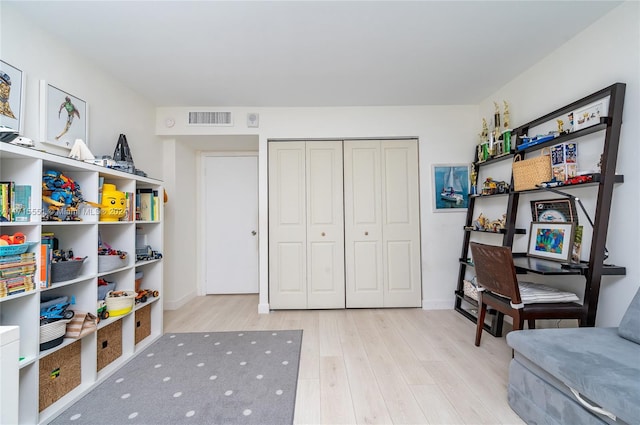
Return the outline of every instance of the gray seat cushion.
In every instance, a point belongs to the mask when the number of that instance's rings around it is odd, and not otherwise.
[[[618,331],[621,336],[640,345],[640,289],[639,289],[625,313],[620,324]]]
[[[620,337],[616,328],[576,328],[574,329],[539,329],[510,332],[507,336],[508,345],[532,362],[584,396],[628,423],[636,423],[640,414],[640,345]]]

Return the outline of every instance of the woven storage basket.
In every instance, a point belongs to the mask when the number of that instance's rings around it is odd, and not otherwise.
[[[108,292],[105,298],[106,305],[110,316],[116,316],[123,315],[129,313],[132,309],[135,302],[136,292],[132,291],[112,291]]]
[[[59,338],[64,337],[66,330],[66,326],[69,320],[62,319],[54,322],[48,323],[40,326],[40,350],[42,351],[53,347],[62,343],[62,339]],[[46,344],[53,341],[57,339],[61,339],[55,344]]]
[[[39,364],[39,411],[41,412],[75,388],[81,384],[81,341],[77,341],[40,359]]]
[[[514,187],[514,191],[520,191],[534,189],[541,183],[552,180],[551,159],[548,150],[543,150],[542,155],[531,159],[522,160],[520,154],[516,155],[512,164]]]
[[[150,335],[151,331],[151,306],[150,304],[135,311],[135,321],[136,325],[135,332],[135,344],[137,344],[145,338]]]
[[[128,264],[128,257],[123,259],[118,255],[98,255],[98,272],[101,273],[106,272],[127,266]]]
[[[551,158],[549,154],[549,150],[545,149],[540,156],[529,159],[523,159],[518,153],[513,160],[513,189],[517,192],[524,190],[534,189],[541,183],[551,180]]]
[[[122,355],[122,320],[118,320],[102,328],[97,331],[97,371],[99,371],[117,359]]]
[[[51,282],[53,283],[65,281],[75,279],[78,275],[83,264],[87,257],[77,260],[64,261],[53,263],[51,265]]]

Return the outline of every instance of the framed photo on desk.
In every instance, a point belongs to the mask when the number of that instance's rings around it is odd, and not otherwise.
[[[572,247],[574,239],[575,223],[571,222],[543,222],[535,221],[531,223],[527,256],[534,257],[563,262],[568,262],[572,252]]]

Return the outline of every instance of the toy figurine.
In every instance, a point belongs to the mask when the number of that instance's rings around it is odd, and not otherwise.
[[[116,190],[116,186],[112,184],[105,184],[103,185],[102,202],[100,217],[100,221],[115,222],[126,215],[126,197],[124,193]]]
[[[487,220],[483,215],[481,212],[477,219],[473,221],[472,225],[474,230],[478,230],[480,231],[485,230],[485,226],[487,222]]]
[[[476,195],[477,193],[477,179],[478,175],[476,171],[475,167],[472,166],[471,169],[470,177],[471,185],[471,194]]]
[[[557,119],[557,130],[560,134],[564,132],[563,125],[564,125],[564,121],[560,119]]]
[[[80,189],[80,185],[70,178],[57,171],[49,170],[44,175],[42,181],[42,195],[43,201],[50,205],[48,208],[49,212],[43,217],[43,221],[62,221],[64,218],[58,216],[59,211],[66,210],[67,214],[64,219],[70,221],[82,221],[77,215],[78,207],[83,203],[99,208],[99,204],[94,203],[84,200]]]

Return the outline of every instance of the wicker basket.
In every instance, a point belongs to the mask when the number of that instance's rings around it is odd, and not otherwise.
[[[98,272],[101,273],[108,272],[119,268],[126,267],[128,263],[128,257],[122,258],[118,255],[98,255]]]
[[[127,290],[121,291],[111,291],[107,293],[105,300],[110,317],[111,316],[118,316],[123,315],[129,313],[132,309],[135,302],[136,292]]]
[[[38,406],[40,413],[75,388],[81,384],[81,374],[82,370],[81,365],[81,341],[77,341],[39,359],[39,397]]]
[[[549,150],[544,149],[541,156],[529,159],[522,160],[520,154],[516,155],[512,164],[513,171],[514,191],[520,191],[534,189],[542,182],[550,181],[552,177],[551,162]]]
[[[78,275],[83,264],[87,257],[78,260],[74,260],[57,262],[51,264],[51,282],[53,283],[65,281],[75,279]]]

